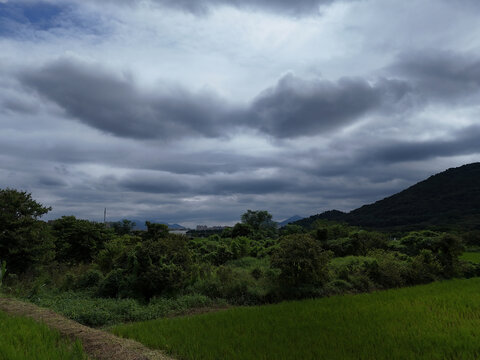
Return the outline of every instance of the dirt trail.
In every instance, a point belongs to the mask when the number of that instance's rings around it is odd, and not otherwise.
[[[159,351],[149,349],[136,341],[120,338],[112,334],[85,326],[64,317],[50,310],[42,308],[31,304],[8,298],[0,298],[0,310],[13,315],[17,315],[26,316],[45,323],[50,327],[56,329],[63,335],[73,339],[80,339],[86,352],[92,359],[103,360],[174,360],[172,358]]]

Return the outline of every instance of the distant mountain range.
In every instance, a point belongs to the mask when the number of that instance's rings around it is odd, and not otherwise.
[[[151,220],[140,220],[136,219],[132,220],[135,224],[134,230],[146,230],[146,224],[145,226],[146,221],[150,221],[152,223],[164,224],[167,225],[170,230],[186,230],[188,229],[182,226],[183,225],[175,224],[169,224],[166,222]]]
[[[278,227],[282,227],[286,225],[297,221],[303,219],[303,218],[297,215],[295,215],[281,222],[278,222]]]
[[[308,228],[316,219],[323,219],[348,223],[352,225],[381,229],[410,229],[425,228],[448,229],[454,228],[473,229],[480,229],[480,163],[474,163],[455,168],[453,168],[432,176],[427,179],[416,184],[401,192],[369,205],[365,205],[348,213],[332,210],[297,221],[294,223]]]

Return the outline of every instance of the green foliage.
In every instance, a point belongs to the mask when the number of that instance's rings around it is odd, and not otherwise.
[[[7,272],[6,261],[1,261],[0,259],[0,288],[2,287],[4,278],[5,278]]]
[[[177,315],[185,313],[193,309],[199,309],[213,307],[225,306],[225,302],[217,300],[213,300],[205,295],[193,294],[169,298],[153,298],[146,304],[133,299],[113,299],[97,298],[88,292],[70,291],[58,293],[43,290],[34,298],[29,300],[40,306],[49,308],[67,317],[84,325],[98,327],[134,321],[141,321],[159,318],[171,315]]]
[[[192,265],[192,261],[186,238],[182,236],[170,235],[166,237],[153,240],[147,240],[136,246],[135,255],[135,264],[133,271],[136,278],[135,285],[138,290],[144,297],[148,298],[168,292],[171,292],[183,288],[189,279]]]
[[[158,224],[147,221],[146,223],[147,229],[147,230],[144,234],[144,240],[156,240],[160,239],[165,238],[167,237],[169,233],[168,226],[164,224]]]
[[[31,319],[22,317],[10,316],[0,311],[0,326],[1,330],[0,343],[0,360],[63,360],[67,359],[72,360],[87,360],[87,356],[83,351],[80,341],[71,342],[61,337],[58,331],[51,330],[44,324],[38,323]]]
[[[78,289],[83,289],[94,288],[98,286],[103,279],[104,278],[103,273],[99,271],[94,269],[89,269],[89,270],[80,276],[76,281],[75,287]]]
[[[461,260],[471,262],[476,264],[480,264],[480,252],[464,252],[460,257]]]
[[[251,210],[247,210],[241,217],[242,224],[246,225],[253,231],[249,234],[238,234],[235,226],[232,232],[232,236],[252,236],[256,238],[276,237],[277,231],[277,225],[272,219],[272,215],[266,211],[262,210],[255,211]]]
[[[298,225],[292,224],[287,224],[280,229],[280,235],[284,236],[289,235],[297,234],[301,234],[305,232],[304,228]]]
[[[247,210],[247,213],[242,214],[241,219],[242,223],[249,225],[253,230],[259,230],[263,228],[274,227],[275,225],[272,219],[272,215],[266,211],[259,210],[257,211]]]
[[[52,227],[54,234],[56,238],[55,242],[57,251],[56,257],[58,261],[74,263],[87,263],[91,262],[97,253],[104,247],[104,243],[112,238],[113,234],[111,230],[105,228],[103,224],[91,222],[92,221],[76,219],[74,216],[65,216],[54,221]]]
[[[308,235],[291,235],[282,238],[277,249],[274,253],[271,259],[271,263],[272,267],[280,269],[280,280],[287,289],[298,288],[305,286],[314,286],[321,285],[328,277],[327,265],[331,254],[324,251],[318,242]]]
[[[459,263],[459,257],[464,251],[464,247],[460,238],[454,235],[445,233],[439,233],[431,231],[422,231],[418,232],[411,232],[402,238],[400,240],[400,250],[405,253],[411,256],[416,256],[423,250],[430,250],[442,268],[442,272],[443,276],[448,278],[454,276],[459,275],[458,269]]]
[[[236,223],[238,224],[235,224],[231,232],[231,236],[235,238],[235,237],[244,236],[250,236],[252,235],[254,231],[250,225],[248,224],[240,223]]]
[[[129,261],[134,255],[135,246],[141,242],[141,238],[129,235],[124,235],[115,237],[104,243],[104,248],[99,251],[95,259],[95,262],[103,273],[107,274],[115,268],[124,268]]]
[[[380,250],[374,250],[369,253],[368,256],[375,259],[375,261],[369,264],[368,274],[371,279],[382,288],[388,288],[404,286],[406,285],[409,274],[409,268],[408,257],[402,254]]]
[[[115,222],[111,225],[116,235],[121,235],[119,236],[126,235],[131,235],[132,231],[136,224],[135,223],[127,219],[123,219],[122,221]]]
[[[480,279],[440,282],[422,286],[351,296],[337,296],[316,300],[310,300],[258,307],[241,307],[198,316],[157,320],[116,326],[113,330],[115,334],[136,340],[152,348],[164,350],[178,358],[207,360],[212,359],[266,359],[284,360],[291,359],[402,359],[408,360],[435,359],[478,359],[478,339],[480,332]]]
[[[8,262],[11,273],[21,273],[32,267],[49,263],[54,258],[54,243],[48,227],[44,222],[38,220],[38,218],[47,213],[52,208],[47,208],[32,199],[31,194],[11,189],[0,189],[0,253],[3,259]]]

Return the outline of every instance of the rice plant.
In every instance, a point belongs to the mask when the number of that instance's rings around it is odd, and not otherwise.
[[[62,338],[58,331],[55,331],[49,328],[44,324],[36,322],[29,318],[13,316],[0,312],[0,327],[1,331],[0,342],[0,360],[86,360],[87,358],[79,341],[72,342]]]
[[[241,307],[219,312],[197,316],[157,320],[118,326],[112,329],[115,334],[137,340],[152,348],[164,349],[181,359],[363,359],[480,359],[480,278],[466,280],[456,280],[434,283],[427,285],[359,295],[336,296],[324,299],[289,302],[273,305],[254,307]]]

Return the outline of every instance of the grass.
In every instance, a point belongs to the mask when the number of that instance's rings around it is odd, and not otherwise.
[[[58,332],[50,329],[44,324],[38,323],[31,319],[22,317],[10,316],[0,311],[0,360],[86,360],[87,358],[79,341],[72,343],[62,338]]]
[[[469,261],[473,263],[480,263],[480,252],[464,252],[460,257],[460,259],[465,261]]]
[[[163,349],[181,359],[373,359],[480,359],[480,278],[466,280],[455,280],[408,288],[358,295],[337,296],[323,299],[281,303],[276,305],[253,307],[242,307],[198,316],[166,319],[116,326],[111,330],[117,335],[135,339],[152,348]]]
[[[148,320],[173,315],[184,314],[193,309],[200,309],[204,308],[225,306],[225,302],[216,301],[202,295],[186,295],[175,298],[154,298],[147,304],[142,304],[136,300],[132,299],[114,299],[98,298],[93,296],[87,292],[73,291],[64,292],[42,291],[28,300],[39,306],[48,308],[84,325],[95,327],[110,325],[127,322]]]

